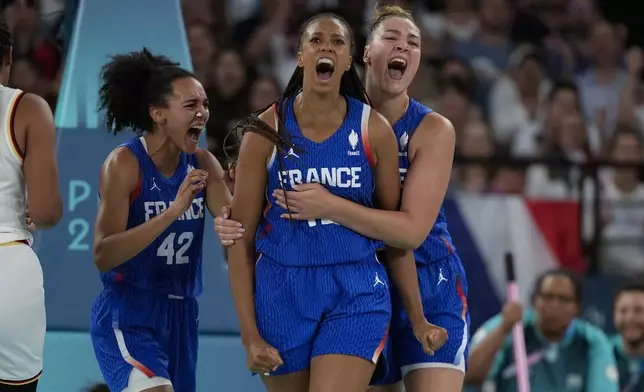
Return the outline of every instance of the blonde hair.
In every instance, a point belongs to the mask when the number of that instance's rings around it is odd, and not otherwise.
[[[398,5],[378,5],[378,3],[375,7],[375,11],[368,30],[368,38],[370,39],[373,33],[379,26],[385,20],[390,18],[397,17],[410,20],[412,23],[417,24],[413,16],[411,11],[404,8]]]

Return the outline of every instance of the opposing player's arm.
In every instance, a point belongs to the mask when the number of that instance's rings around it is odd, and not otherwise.
[[[369,139],[373,150],[376,163],[375,172],[377,207],[390,211],[397,211],[400,203],[400,184],[398,150],[395,134],[386,119],[376,111],[372,111],[369,123]],[[386,261],[392,278],[399,291],[405,307],[409,315],[412,326],[417,325],[425,320],[422,305],[414,256],[412,250],[401,249],[388,246],[386,250]]]
[[[27,189],[27,201],[30,217],[39,229],[57,224],[62,216],[62,201],[59,188],[56,152],[56,133],[53,116],[50,108],[46,101],[37,95],[28,93],[23,95],[17,104],[13,125],[19,141],[19,146],[24,154],[23,168]]]
[[[224,206],[229,206],[232,201],[232,197],[225,179],[227,175],[213,154],[204,149],[198,149],[196,154],[200,167],[205,170],[208,174],[207,182],[205,191],[206,195],[206,203],[209,211],[214,218],[220,214]]]
[[[248,131],[243,137],[236,166],[236,180],[231,211],[231,219],[241,223],[246,229],[246,235],[229,248],[228,255],[230,284],[240,323],[242,342],[246,345],[260,337],[256,323],[254,296],[255,262],[255,233],[264,205],[264,195],[267,183],[267,173],[266,164],[272,151],[273,144],[262,136]],[[274,124],[272,109],[261,114],[260,118],[268,124]]]
[[[404,249],[417,249],[428,235],[439,213],[450,177],[454,152],[455,139],[453,125],[446,119],[434,112],[426,116],[419,126],[409,144],[409,152],[410,166],[403,191],[400,211],[386,211],[370,209],[338,197],[333,197],[330,219],[368,237],[384,241],[389,245]]]
[[[130,195],[136,190],[139,180],[139,166],[135,156],[124,146],[113,151],[108,157],[102,167],[100,175],[99,192],[100,196],[97,217],[95,223],[94,254],[94,262],[98,269],[103,272],[108,271],[134,257],[148,246],[173,222],[180,216],[176,208],[170,207],[162,213],[142,224],[126,231],[130,202]]]

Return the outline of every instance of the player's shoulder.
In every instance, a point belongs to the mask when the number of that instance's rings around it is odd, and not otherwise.
[[[272,128],[275,129],[276,117],[277,111],[277,107],[275,106],[279,103],[273,103],[260,113],[259,112],[258,118],[263,121],[267,124]]]
[[[453,125],[450,120],[435,111],[431,111],[425,115],[423,119],[420,123],[417,130],[435,135],[440,134],[448,134],[453,135],[455,132]]]
[[[117,177],[125,179],[129,179],[131,177],[138,179],[139,173],[139,165],[137,157],[133,151],[125,145],[121,145],[110,152],[103,164],[102,171],[103,176]]]
[[[43,98],[35,94],[23,92],[18,90],[18,100],[15,108],[17,117],[21,119],[22,115],[28,122],[41,122],[45,121],[53,124],[53,114],[48,102]],[[41,127],[33,127],[33,129],[38,129]]]
[[[394,133],[391,126],[387,119],[379,112],[373,108],[365,104],[364,103],[365,110],[370,110],[369,117],[368,127],[368,131],[372,138],[380,139],[384,137],[388,137]]]

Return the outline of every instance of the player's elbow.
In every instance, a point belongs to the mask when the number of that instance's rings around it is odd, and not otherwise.
[[[420,247],[427,236],[415,230],[410,231],[404,233],[404,237],[403,235],[395,244],[389,244],[400,249],[409,250],[414,250]]]
[[[423,232],[418,232],[411,235],[409,241],[408,246],[406,249],[410,250],[414,250],[420,247],[426,238],[427,234]]]
[[[52,227],[59,223],[62,218],[63,210],[62,202],[60,197],[51,197],[46,204],[42,206],[36,205],[29,207],[29,217],[37,227],[42,229]]]
[[[97,269],[102,273],[107,272],[113,268],[111,260],[109,258],[109,251],[105,245],[104,241],[97,241],[95,245],[94,244],[93,255],[94,263]]]

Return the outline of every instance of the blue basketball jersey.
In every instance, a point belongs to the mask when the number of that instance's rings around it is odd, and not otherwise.
[[[399,148],[399,167],[401,182],[403,186],[406,176],[409,167],[408,150],[408,144],[416,130],[426,115],[433,111],[410,97],[409,99],[409,105],[404,115],[393,127],[395,133],[398,140]],[[415,252],[415,258],[417,262],[427,263],[445,258],[454,251],[452,240],[447,228],[447,222],[442,206],[429,235]]]
[[[287,211],[277,205],[271,193],[276,189],[291,190],[295,184],[318,182],[322,184],[333,194],[371,208],[375,184],[369,160],[368,134],[367,127],[371,107],[347,96],[347,112],[344,122],[334,134],[319,144],[303,136],[296,121],[293,109],[294,97],[288,99],[284,106],[284,123],[296,148],[285,153],[275,150],[268,164],[267,205],[256,233],[256,250],[283,265],[290,266],[308,266],[331,265],[361,261],[375,254],[380,242],[365,237],[345,227],[328,220],[299,221],[284,219],[279,216]]]
[[[202,292],[202,256],[205,210],[204,190],[193,199],[192,205],[183,216],[171,224],[155,241],[133,258],[113,269],[100,275],[105,288],[117,289],[131,287],[181,297],[196,297]],[[139,164],[140,175],[139,186],[131,198],[127,229],[138,226],[160,214],[173,202],[182,183],[188,172],[199,167],[196,156],[182,153],[175,173],[169,178],[162,175],[157,169],[149,155],[142,137],[133,139],[123,144],[135,155]]]

